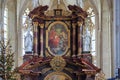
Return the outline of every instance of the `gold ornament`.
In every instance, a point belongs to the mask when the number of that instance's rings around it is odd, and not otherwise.
[[[66,63],[64,59],[60,56],[56,56],[51,60],[50,64],[53,69],[53,70],[58,71],[62,71],[66,65]]]

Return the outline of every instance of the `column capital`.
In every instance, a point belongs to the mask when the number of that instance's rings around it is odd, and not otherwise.
[[[38,22],[33,22],[33,26],[36,27],[38,26]]]
[[[82,26],[83,22],[78,21],[77,23],[79,27]]]
[[[44,28],[44,24],[39,24],[40,28]]]
[[[72,27],[75,28],[76,28],[77,23],[72,23]]]

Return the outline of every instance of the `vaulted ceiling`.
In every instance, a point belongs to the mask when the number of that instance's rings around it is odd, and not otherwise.
[[[20,18],[21,18],[21,17],[24,13],[27,8],[31,9],[30,10],[30,11],[34,9],[36,7],[40,5],[48,5],[49,6],[49,10],[54,9],[58,7],[58,4],[60,4],[59,7],[60,7],[65,10],[66,10],[68,5],[75,5],[79,6],[83,8],[84,11],[85,9],[85,11],[89,9],[89,7],[93,8],[94,13],[98,15],[99,14],[100,15],[101,14],[101,10],[103,2],[106,3],[106,7],[103,8],[107,9],[105,8],[110,8],[110,4],[111,4],[109,1],[113,2],[110,0],[17,0],[17,17]],[[13,0],[6,0],[9,1],[15,1]]]
[[[60,4],[60,2],[63,6],[63,4],[67,6],[67,5],[71,4],[72,5],[76,4],[76,0],[39,0],[39,4],[44,5],[50,5],[48,6],[53,7],[57,4]]]
[[[65,9],[68,5],[72,4],[70,5],[75,5],[73,4],[80,6],[82,6],[83,9],[86,10],[90,7],[95,8],[93,9],[97,12],[95,13],[99,13],[100,9],[102,5],[100,5],[104,2],[108,3],[107,4],[107,6],[111,7],[111,4],[112,0],[5,0],[5,2],[8,2],[8,4],[12,1],[17,2],[17,6],[16,4],[17,8],[16,7],[17,11],[17,15],[23,14],[22,13],[26,10],[24,9],[29,8],[31,10],[36,7],[40,5],[48,5],[49,7],[49,9],[53,9],[57,7],[56,4],[57,6],[58,1],[60,1],[62,4],[59,6],[63,6],[61,7]]]
[[[58,8],[58,3],[60,8],[61,6],[61,8],[66,10],[68,5],[77,5],[83,7],[84,10],[86,10],[90,7],[92,7],[96,9],[97,11],[100,5],[100,0],[17,0],[17,7],[18,9],[16,10],[20,10],[17,12],[21,12],[20,13],[24,11],[24,9],[28,8],[27,7],[31,10],[36,7],[40,5],[48,5],[49,6],[49,10],[52,9]]]

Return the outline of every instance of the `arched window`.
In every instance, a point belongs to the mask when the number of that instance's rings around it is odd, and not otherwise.
[[[85,21],[85,24],[83,30],[83,52],[90,52],[92,54],[93,58],[93,64],[96,64],[96,39],[95,35],[96,37],[95,23],[95,14],[93,10],[93,8],[89,7],[87,10],[88,16]]]
[[[32,32],[33,28],[32,25],[31,20],[28,16],[28,15],[30,11],[28,7],[24,12],[23,16],[22,17],[22,21],[23,29],[22,27],[23,36],[22,34],[23,40],[23,53],[26,54],[31,54],[33,50],[33,30]]]
[[[3,44],[6,45],[7,43],[8,37],[7,33],[8,35],[8,9],[6,5],[4,9],[3,16],[2,15],[3,19],[3,23],[0,24],[1,25],[0,28],[1,26],[0,33],[0,41],[5,43]],[[0,46],[0,53],[1,55],[1,51],[2,47],[1,49],[1,43]],[[2,44],[2,46],[3,46],[3,45]]]
[[[6,43],[8,36],[7,32],[8,34],[8,9],[6,5],[4,11],[3,24],[3,32],[2,30],[4,37],[4,39],[5,43]]]

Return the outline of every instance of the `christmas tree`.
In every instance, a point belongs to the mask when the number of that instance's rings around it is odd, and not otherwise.
[[[4,42],[6,41],[2,40],[0,42],[0,78],[2,78],[2,80],[16,80],[13,78],[15,71],[13,70],[14,62],[13,56],[14,58],[14,53],[12,52],[12,48],[10,44],[10,41]]]

